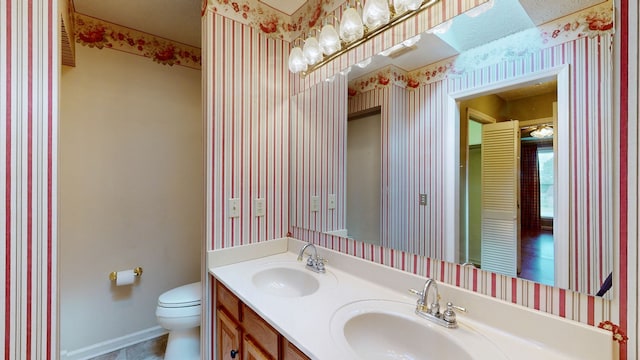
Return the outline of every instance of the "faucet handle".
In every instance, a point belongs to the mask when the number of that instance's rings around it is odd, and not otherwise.
[[[306,262],[307,266],[315,266],[316,262],[314,258],[310,253],[308,258]]]
[[[423,295],[423,293],[422,292],[412,288],[408,289],[408,290],[410,294],[411,293],[419,297],[422,297]]]
[[[467,312],[466,308],[455,305],[453,303],[449,302],[447,304],[447,309],[451,308],[465,313]]]
[[[447,308],[443,313],[443,319],[447,322],[451,324],[455,324],[456,322],[456,314],[453,309],[455,309],[462,312],[466,312],[466,309],[462,307],[458,306],[455,305],[450,302],[447,303]]]
[[[427,310],[427,306],[424,302],[423,292],[417,290],[412,288],[408,289],[408,290],[410,294],[411,293],[417,296],[418,296],[417,302],[416,307],[417,305],[417,310],[421,311],[425,311]]]
[[[419,296],[423,295],[421,294],[423,293],[415,289],[411,288],[407,290],[410,291],[408,292],[416,295]]]

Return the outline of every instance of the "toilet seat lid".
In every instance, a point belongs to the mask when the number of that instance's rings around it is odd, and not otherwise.
[[[164,293],[158,298],[158,305],[164,307],[183,307],[200,305],[201,301],[201,282],[196,282],[175,288]]]

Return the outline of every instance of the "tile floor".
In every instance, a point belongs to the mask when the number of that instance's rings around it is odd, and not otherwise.
[[[138,344],[93,358],[89,360],[163,360],[168,334],[160,337],[143,342]]]

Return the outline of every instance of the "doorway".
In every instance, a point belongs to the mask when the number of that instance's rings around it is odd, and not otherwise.
[[[515,80],[513,80],[452,94],[449,103],[449,112],[455,117],[446,129],[454,141],[447,141],[449,161],[460,165],[449,168],[444,181],[449,185],[446,189],[446,197],[460,206],[450,210],[451,221],[447,223],[448,232],[446,241],[452,251],[447,252],[447,260],[461,263],[468,262],[477,263],[478,256],[473,256],[474,246],[468,242],[470,237],[468,226],[473,225],[473,220],[469,218],[466,207],[471,199],[472,186],[467,183],[468,176],[473,176],[473,167],[469,168],[468,159],[476,157],[484,145],[468,145],[467,140],[469,124],[468,119],[465,115],[467,107],[478,109],[499,121],[522,119],[517,126],[523,138],[528,136],[542,121],[549,122],[549,126],[556,131],[549,146],[541,149],[540,157],[548,156],[549,149],[553,155],[550,164],[553,171],[551,176],[554,180],[552,184],[541,183],[543,194],[553,194],[545,198],[542,207],[552,202],[553,216],[540,216],[540,231],[531,235],[518,226],[517,230],[521,258],[518,262],[518,276],[531,279],[537,282],[563,287],[568,286],[568,229],[569,177],[568,158],[569,150],[568,141],[569,111],[568,72],[565,66]],[[552,115],[541,115],[530,109],[525,114],[499,109],[493,112],[487,110],[487,96],[496,96],[507,91],[531,93],[535,87],[549,82],[553,82],[557,105],[552,107]],[[529,240],[536,242],[534,261],[529,261]],[[531,275],[532,264],[546,272]],[[518,193],[517,208],[520,213],[521,197]],[[485,105],[477,105],[484,100]],[[550,105],[545,105],[548,111]]]
[[[348,118],[347,129],[347,171],[346,224],[349,237],[379,246],[381,241],[380,232],[381,173],[381,156],[382,152],[381,135],[381,112],[379,107],[365,113],[352,115]]]

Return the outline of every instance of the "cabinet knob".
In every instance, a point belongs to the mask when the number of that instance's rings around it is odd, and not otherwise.
[[[234,359],[235,359],[237,354],[238,354],[238,350],[231,350],[230,353],[231,358]]]

